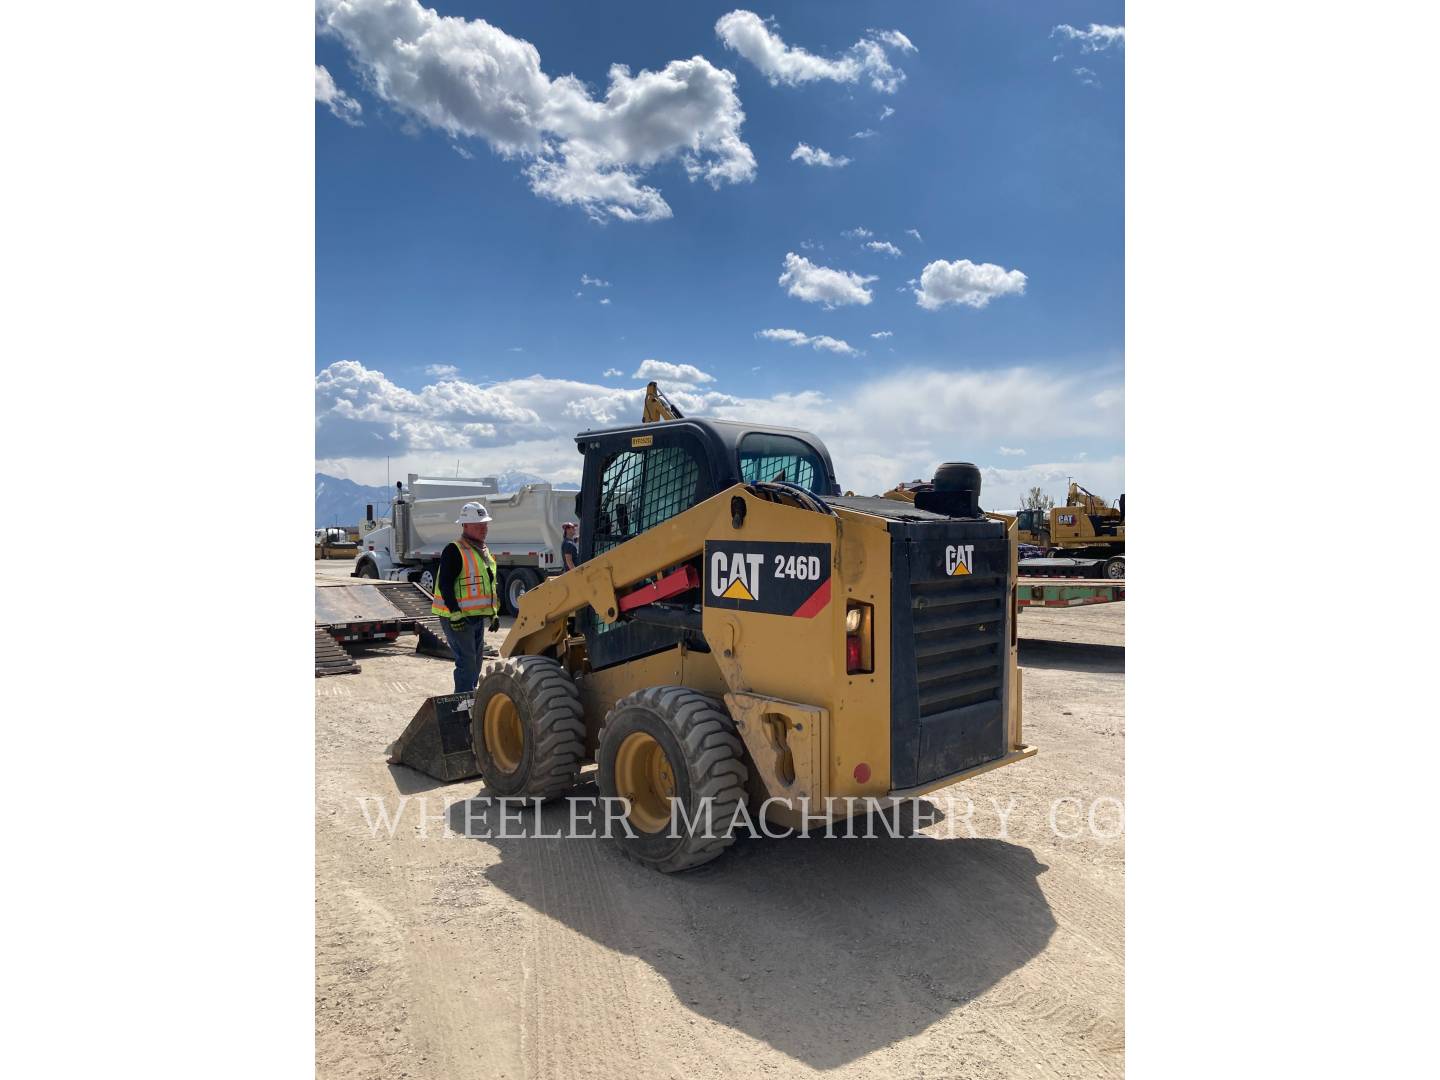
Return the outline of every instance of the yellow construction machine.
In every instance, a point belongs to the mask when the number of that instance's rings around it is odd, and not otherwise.
[[[317,561],[328,559],[353,559],[357,556],[359,548],[358,542],[345,527],[333,526],[315,530],[315,557]]]
[[[682,419],[683,415],[678,408],[674,406],[659,388],[657,382],[651,381],[647,385],[642,414],[642,423],[650,423]]]
[[[1107,578],[1124,579],[1125,510],[1123,494],[1114,506],[1108,506],[1104,500],[1073,481],[1069,485],[1065,506],[1051,508],[1050,517],[1050,546],[1058,550],[1057,554],[1074,559],[1088,559],[1103,563],[1101,571]]]
[[[1014,526],[988,519],[979,507],[980,471],[970,464],[946,464],[913,503],[878,497],[840,497],[829,453],[813,433],[677,415],[673,418],[575,436],[584,461],[579,509],[581,565],[526,592],[498,659],[485,670],[469,705],[469,746],[491,795],[543,799],[568,793],[592,761],[600,794],[624,811],[619,844],[640,863],[668,873],[706,864],[731,844],[741,815],[792,828],[814,828],[855,815],[867,798],[893,799],[926,793],[1035,754],[1022,738],[1020,673],[1016,660],[1016,547]],[[418,716],[401,740],[429,738],[436,756],[441,745]],[[391,760],[407,761],[403,744]]]

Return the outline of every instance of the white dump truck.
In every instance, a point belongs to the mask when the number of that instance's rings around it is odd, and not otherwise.
[[[464,503],[477,499],[486,505],[492,516],[487,543],[499,569],[502,609],[509,614],[516,614],[520,597],[546,577],[563,571],[561,524],[576,517],[576,490],[554,490],[549,483],[526,484],[514,492],[500,494],[494,478],[433,478],[410,474],[405,484],[397,484],[397,493],[391,504],[389,521],[362,531],[361,550],[352,577],[413,581],[432,592],[441,552],[461,532],[455,522]],[[367,509],[367,521],[375,521],[373,508]]]

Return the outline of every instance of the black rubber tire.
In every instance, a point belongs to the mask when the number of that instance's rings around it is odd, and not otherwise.
[[[373,561],[367,558],[362,559],[357,569],[356,577],[375,580],[379,579],[378,569]]]
[[[573,679],[556,660],[535,655],[504,658],[491,664],[480,679],[472,706],[471,725],[473,749],[482,775],[490,792],[503,797],[553,798],[575,786],[585,754],[585,729],[583,708]],[[517,767],[509,773],[500,769],[485,743],[483,725],[486,708],[495,694],[504,692],[514,702],[523,732],[523,748]]]
[[[616,756],[622,742],[633,732],[643,731],[661,744],[676,780],[676,798],[684,806],[688,820],[695,823],[704,799],[712,800],[712,836],[693,834],[681,820],[676,828],[648,834],[632,826],[633,837],[619,826],[616,837],[626,855],[643,865],[668,874],[693,868],[715,859],[735,841],[730,828],[746,797],[748,773],[743,757],[743,746],[732,718],[721,701],[683,686],[659,686],[635,692],[619,700],[607,715],[599,736],[597,782],[602,797],[619,798],[615,775]]]
[[[438,563],[427,563],[420,570],[414,580],[428,593],[434,596],[435,580],[438,575]],[[430,577],[428,583],[426,579],[427,573]]]
[[[1117,556],[1109,559],[1106,563],[1104,569],[1104,575],[1107,579],[1114,580],[1123,580],[1125,575],[1124,556]]]
[[[518,616],[518,602],[523,593],[537,586],[540,582],[540,576],[536,571],[526,568],[515,568],[505,573],[502,588],[502,608],[507,615]]]

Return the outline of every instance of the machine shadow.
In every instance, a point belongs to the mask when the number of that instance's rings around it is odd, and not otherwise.
[[[1045,948],[1057,926],[1037,879],[1047,868],[1029,849],[1003,840],[910,836],[842,839],[815,834],[778,839],[743,836],[715,862],[681,875],[660,875],[625,858],[616,842],[602,837],[496,839],[499,814],[482,798],[452,808],[451,828],[464,835],[467,816],[474,836],[498,849],[501,859],[484,872],[491,885],[604,947],[637,957],[666,979],[678,1000],[697,1013],[757,1039],[816,1069],[831,1069],[922,1032],[1027,963]],[[570,809],[562,800],[520,817],[527,832],[553,834],[565,830]],[[576,798],[594,797],[593,784],[576,790]]]
[[[401,795],[410,795],[421,794],[452,786],[459,786],[455,782],[435,779],[407,766],[387,763],[386,767],[391,776],[397,793]]]
[[[1121,645],[1100,644],[1025,638],[1019,638],[1018,660],[1022,667],[1071,671],[1124,674],[1125,669],[1125,647]]]

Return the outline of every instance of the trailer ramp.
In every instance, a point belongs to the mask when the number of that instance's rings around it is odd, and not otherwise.
[[[344,650],[343,646],[393,641],[402,633],[412,632],[418,635],[417,653],[449,659],[453,658],[437,617],[431,614],[432,598],[417,583],[335,578],[315,581],[316,675],[357,673],[362,669]]]

